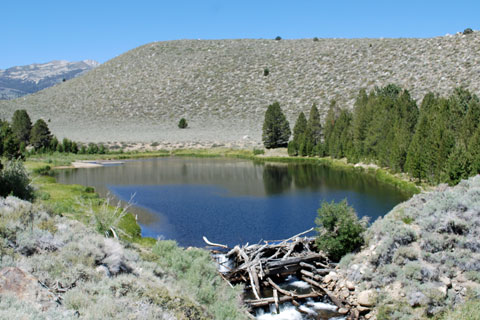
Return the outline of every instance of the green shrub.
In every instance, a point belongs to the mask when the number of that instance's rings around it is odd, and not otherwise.
[[[264,73],[263,74],[264,76],[268,76],[269,74],[269,69],[268,68],[264,68]]]
[[[283,39],[279,36],[278,36],[274,39],[277,41],[281,40]]]
[[[38,175],[49,176],[53,176],[54,174],[49,165],[44,166],[40,167],[34,169],[33,172],[34,173]]]
[[[21,160],[12,160],[8,161],[3,169],[0,173],[0,196],[5,197],[9,195],[13,195],[19,198],[27,200],[33,200],[34,196],[34,189],[30,184],[30,180]]]
[[[471,28],[468,28],[464,29],[463,34],[465,35],[474,33],[473,32],[473,30]]]
[[[182,129],[183,129],[187,128],[188,124],[185,118],[181,118],[178,124],[178,127]]]
[[[314,37],[313,40],[314,42],[318,42],[319,40],[319,38],[318,37]]]
[[[318,211],[318,215],[314,222],[317,224],[318,235],[316,239],[316,244],[319,250],[325,251],[332,260],[338,261],[346,254],[354,251],[360,248],[364,242],[363,234],[366,229],[366,222],[359,220],[356,213],[352,207],[348,206],[346,199],[337,204],[333,202],[329,203],[324,201]]]
[[[266,152],[262,149],[258,149],[254,148],[253,150],[253,154],[256,155],[261,155],[265,153]]]
[[[480,299],[472,299],[457,307],[455,310],[447,312],[441,319],[444,320],[457,320],[461,319],[476,320],[480,320],[480,311],[479,313],[480,305]]]

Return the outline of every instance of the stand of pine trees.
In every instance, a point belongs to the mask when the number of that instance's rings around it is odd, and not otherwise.
[[[87,146],[83,145],[79,146],[77,142],[65,138],[60,142],[50,131],[46,122],[42,119],[38,119],[33,126],[28,113],[24,110],[18,110],[14,112],[11,123],[0,119],[0,157],[4,157],[8,159],[15,159],[22,158],[29,153],[50,153],[54,152],[69,153],[103,154],[108,152],[107,148],[102,144],[89,143]],[[31,151],[27,152],[27,145],[32,147]]]
[[[313,105],[308,121],[303,113],[299,115],[294,128],[294,135],[288,146],[288,154],[294,156],[330,156],[336,158],[347,158],[349,162],[372,162],[384,167],[388,167],[397,172],[407,172],[415,179],[434,184],[445,182],[456,185],[461,179],[480,173],[480,102],[478,97],[467,90],[458,87],[449,97],[443,97],[430,93],[425,96],[419,108],[408,92],[395,85],[388,85],[368,92],[361,90],[356,100],[353,112],[338,108],[335,103],[331,104],[323,123],[321,126],[318,111]]]

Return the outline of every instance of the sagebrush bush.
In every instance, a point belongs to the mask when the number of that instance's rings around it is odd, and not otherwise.
[[[316,240],[316,244],[319,250],[326,252],[331,259],[338,261],[346,254],[354,251],[360,248],[364,242],[363,234],[366,229],[366,222],[359,220],[356,213],[352,207],[348,206],[347,201],[345,200],[339,203],[329,203],[324,201],[318,211],[318,215],[315,221],[318,227],[317,229],[318,233]]]
[[[62,303],[53,309],[43,308],[40,304],[31,302],[20,302],[17,297],[10,299],[3,295],[0,298],[0,318],[53,319],[245,319],[244,313],[238,303],[242,288],[231,289],[218,275],[214,264],[207,251],[199,249],[185,250],[177,247],[175,243],[159,241],[156,247],[160,255],[152,253],[146,247],[139,251],[135,245],[124,246],[118,239],[107,238],[79,222],[43,212],[39,206],[13,197],[0,198],[0,267],[10,266],[17,267],[33,276],[61,297]]]

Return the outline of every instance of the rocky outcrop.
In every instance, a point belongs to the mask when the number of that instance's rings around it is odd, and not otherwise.
[[[98,62],[91,60],[77,61],[79,62],[57,61],[53,61],[46,63],[12,67],[4,70],[0,70],[0,100],[6,100],[13,99],[45,89],[54,85],[81,75],[90,70],[98,66]]]
[[[39,280],[30,274],[16,267],[6,267],[0,270],[0,295],[10,295],[15,297],[15,298],[34,305],[39,311],[46,311],[51,308],[56,306],[59,302],[58,297],[44,287],[40,285]]]

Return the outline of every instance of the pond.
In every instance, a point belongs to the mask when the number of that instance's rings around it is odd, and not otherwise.
[[[353,206],[360,217],[368,216],[372,222],[409,197],[390,185],[379,182],[374,177],[351,170],[341,170],[318,164],[280,163],[258,163],[246,160],[219,158],[196,158],[169,157],[152,159],[126,161],[122,164],[86,169],[70,169],[58,171],[57,178],[60,183],[93,186],[102,197],[109,193],[122,201],[128,201],[133,197],[132,211],[137,217],[144,236],[175,240],[182,246],[205,246],[201,236],[205,236],[211,241],[231,246],[242,243],[256,243],[262,240],[271,240],[287,238],[312,227],[322,201],[340,201],[346,198],[349,204]]]

